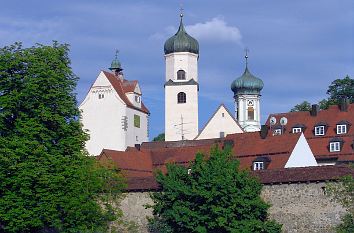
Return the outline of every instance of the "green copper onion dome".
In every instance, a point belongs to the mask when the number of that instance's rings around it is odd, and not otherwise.
[[[185,28],[184,29],[182,18],[183,20],[183,13],[179,16],[181,17],[180,24],[179,28],[176,34],[171,37],[165,42],[164,47],[164,52],[166,55],[171,53],[178,52],[188,52],[196,54],[199,54],[199,46],[198,41],[186,33]]]
[[[112,70],[110,71],[116,70],[120,71],[124,69],[121,68],[121,64],[118,59],[118,49],[116,52],[115,59],[112,61],[111,66],[109,69]]]
[[[234,93],[235,95],[242,94],[260,94],[260,92],[263,88],[264,84],[262,80],[252,75],[248,69],[247,62],[247,55],[245,56],[246,60],[246,67],[244,72],[242,76],[233,81],[231,85],[231,89]]]

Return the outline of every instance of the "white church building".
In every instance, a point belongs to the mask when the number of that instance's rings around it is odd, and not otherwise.
[[[231,116],[224,105],[220,105],[219,107],[201,131],[198,130],[198,95],[199,89],[198,74],[199,45],[197,40],[189,35],[186,31],[183,24],[183,14],[181,14],[179,29],[173,36],[166,40],[164,47],[166,72],[165,77],[165,141],[192,140],[225,137],[227,134],[260,131],[261,126],[260,111],[260,92],[263,88],[263,84],[262,80],[254,76],[249,72],[248,65],[248,57],[246,53],[246,67],[243,75],[237,79],[232,83],[231,88],[234,93],[235,105],[235,117]]]
[[[129,81],[125,79],[122,70],[121,65],[117,58],[117,53],[116,57],[113,61],[110,68],[111,72],[101,71],[82,102],[79,107],[81,114],[81,121],[90,138],[86,143],[86,149],[90,155],[99,155],[103,149],[109,149],[121,151],[125,151],[128,146],[134,146],[148,141],[148,133],[149,111],[143,103],[142,98],[142,93],[137,80]]]

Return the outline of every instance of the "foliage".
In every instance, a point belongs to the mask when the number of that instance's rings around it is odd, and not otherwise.
[[[173,164],[167,165],[167,173],[165,176],[160,170],[156,174],[156,179],[162,188],[162,192],[156,192],[151,195],[155,205],[150,206],[153,210],[154,218],[150,220],[150,225],[153,231],[152,232],[250,232],[281,232],[281,225],[273,221],[267,220],[267,210],[270,206],[261,199],[260,195],[262,186],[257,179],[252,176],[246,171],[240,171],[239,166],[239,161],[232,158],[230,150],[226,150],[222,151],[217,148],[213,148],[208,157],[200,153],[197,154],[195,160],[190,164],[189,169],[185,167]]]
[[[327,192],[333,199],[337,201],[344,207],[345,207],[348,213],[342,217],[342,223],[337,226],[336,227],[337,232],[340,233],[349,233],[354,232],[354,180],[353,176],[348,176],[342,177],[339,184],[328,184],[327,187],[328,192]]]
[[[290,112],[306,111],[310,111],[311,109],[311,104],[309,102],[305,101],[303,101],[303,102],[294,106],[295,107],[291,109]]]
[[[152,140],[154,141],[165,141],[165,133],[161,133]]]
[[[54,42],[52,46],[37,45],[30,48],[24,48],[18,43],[0,49],[0,203],[0,232],[105,232],[107,228],[107,223],[115,218],[116,211],[109,202],[120,194],[123,182],[122,177],[115,168],[108,169],[97,163],[94,158],[87,157],[84,151],[84,144],[88,137],[83,131],[79,122],[79,113],[74,92],[78,78],[72,72],[68,55],[68,45],[64,45]]]
[[[332,82],[328,88],[327,93],[329,96],[329,100],[338,103],[338,99],[339,100],[343,98],[350,100],[350,103],[354,103],[354,79],[351,79],[348,75],[343,79],[337,79]]]
[[[326,93],[326,94],[330,96],[326,99],[321,100],[318,104],[321,110],[326,109],[331,105],[335,105],[340,103],[340,99],[344,98],[349,99],[350,103],[354,103],[354,79],[352,79],[347,75],[345,78],[341,79],[337,79],[335,80],[330,84]],[[290,110],[290,112],[303,111],[310,111],[311,109],[311,105],[308,101],[303,101],[303,102],[294,106],[295,107]]]

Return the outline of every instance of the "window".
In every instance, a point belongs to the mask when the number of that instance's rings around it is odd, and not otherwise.
[[[254,120],[254,109],[252,107],[248,107],[248,120]]]
[[[136,136],[136,141],[138,141],[138,136]]]
[[[184,92],[180,92],[179,94],[178,92],[177,99],[177,103],[186,103],[186,94]]]
[[[185,71],[183,70],[178,70],[177,73],[177,80],[185,80],[186,79],[185,75]]]
[[[339,152],[340,150],[340,142],[330,142],[330,152]]]
[[[347,125],[337,125],[337,134],[345,134],[347,131]]]
[[[263,170],[264,168],[264,162],[254,162],[253,165],[253,170]]]
[[[225,132],[220,132],[220,138],[224,138],[225,136]]]
[[[222,117],[224,117],[224,113],[222,113]]]
[[[318,136],[324,135],[325,126],[316,126],[315,129],[315,135]]]
[[[273,135],[281,135],[282,134],[282,130],[280,129],[276,129],[273,131]]]
[[[140,103],[140,96],[135,96],[135,101],[138,103]]]
[[[301,133],[302,131],[302,129],[300,128],[293,128],[292,131],[292,133]]]
[[[104,94],[102,93],[103,94],[99,94],[98,97],[99,99],[103,99],[104,98]]]
[[[135,127],[140,128],[140,116],[139,115],[135,115],[134,113],[134,125]]]

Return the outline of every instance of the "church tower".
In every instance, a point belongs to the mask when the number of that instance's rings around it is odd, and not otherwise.
[[[179,28],[175,35],[174,35],[165,42],[164,47],[166,71],[165,94],[165,141],[192,140],[198,135],[198,93],[199,89],[198,80],[198,69],[199,47],[198,41],[186,33],[183,23],[183,15],[181,12],[180,17],[180,23]]]
[[[233,81],[231,85],[231,89],[234,93],[235,105],[235,117],[245,132],[249,132],[260,131],[261,126],[260,119],[260,92],[263,88],[264,85],[262,80],[258,78],[251,74],[248,68],[248,60],[247,49],[245,54],[246,63],[246,67],[244,72],[242,76]]]

